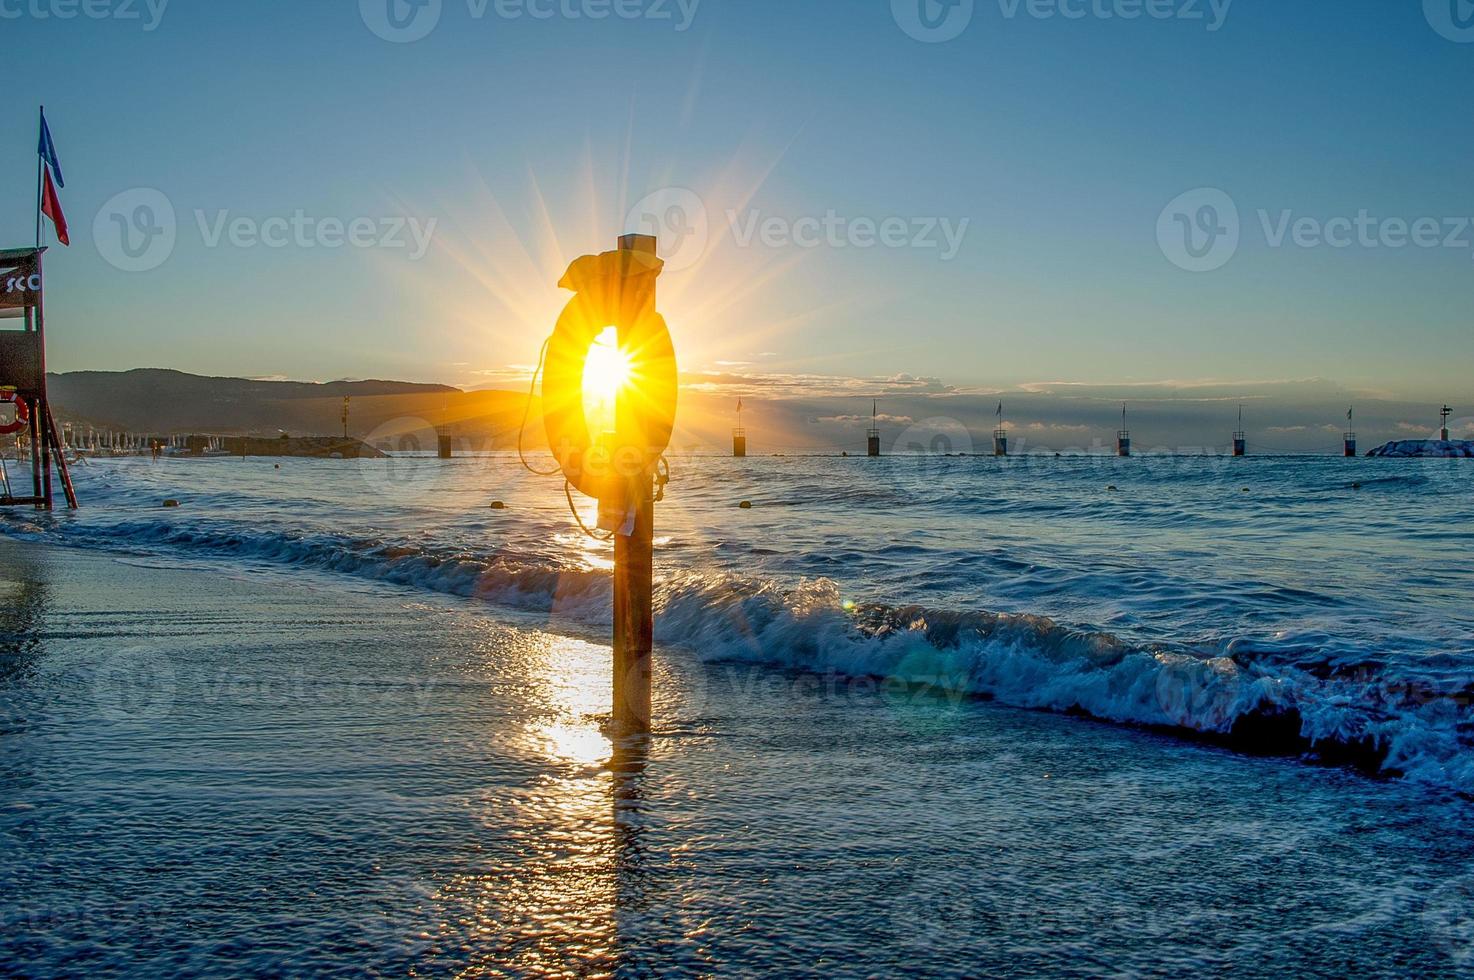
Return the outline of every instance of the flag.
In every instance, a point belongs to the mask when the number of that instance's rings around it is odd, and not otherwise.
[[[49,168],[55,179],[57,187],[65,188],[65,184],[53,140],[43,110],[41,116],[40,138],[38,152]]]
[[[1003,415],[1003,403],[1000,401],[996,412],[997,416],[1001,419]]]
[[[41,205],[41,212],[52,220],[55,226],[57,239],[63,245],[69,246],[68,226],[58,198],[56,192],[49,169],[44,174],[43,194]]]
[[[1353,419],[1353,413],[1354,409],[1349,408],[1347,414],[1347,420],[1350,421]]]

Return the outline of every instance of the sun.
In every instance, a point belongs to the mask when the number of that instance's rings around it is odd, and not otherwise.
[[[619,347],[617,328],[609,325],[594,339],[585,363],[583,378],[583,392],[585,413],[591,432],[597,433],[614,431],[616,423],[616,401],[621,391],[629,382],[632,370],[631,359],[628,352]]]

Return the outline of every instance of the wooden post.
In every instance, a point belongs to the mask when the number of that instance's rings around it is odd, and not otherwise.
[[[636,499],[632,502],[636,512],[632,534],[615,536],[613,663],[615,726],[624,734],[649,732],[651,724],[651,658],[653,647],[653,540],[654,508],[651,483],[641,478],[635,483]]]
[[[646,465],[628,479],[629,505],[635,516],[629,535],[616,533],[614,553],[613,640],[613,723],[620,734],[648,733],[651,726],[651,658],[653,647],[653,534],[654,527],[653,474],[654,460],[647,459],[646,447],[639,447],[635,458],[643,459]],[[628,398],[616,398],[616,431],[629,440],[645,429]],[[658,241],[651,235],[627,235],[619,237],[619,249],[655,253]],[[630,307],[654,310],[655,292],[652,279],[647,295],[627,297]],[[621,328],[620,347],[629,341],[637,347],[639,338],[625,337]]]

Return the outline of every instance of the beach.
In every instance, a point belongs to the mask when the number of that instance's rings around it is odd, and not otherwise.
[[[1227,969],[1243,975],[1460,975],[1474,968],[1471,808],[1458,788],[1283,755],[1255,756],[1164,730],[1010,705],[956,682],[944,658],[924,669],[919,644],[885,670],[857,671],[819,638],[781,650],[748,596],[744,632],[768,657],[712,648],[728,618],[708,606],[708,631],[673,639],[692,590],[664,566],[654,736],[612,745],[602,729],[609,702],[607,626],[586,611],[605,603],[596,551],[563,569],[564,588],[507,584],[518,533],[495,532],[503,568],[483,562],[473,589],[438,555],[439,579],[287,549],[243,551],[247,531],[272,532],[243,499],[277,473],[267,463],[168,461],[97,463],[83,481],[108,515],[13,520],[0,544],[5,629],[0,883],[8,899],[0,956],[16,972],[394,974],[488,970],[510,974],[872,975],[910,968],[934,974],[1166,974]],[[534,483],[504,492],[528,536],[557,511],[534,509]],[[291,474],[293,524],[312,524],[313,461]],[[239,498],[226,504],[202,468],[218,466]],[[152,492],[169,485],[184,512],[164,517]],[[711,516],[670,516],[674,539]],[[850,641],[878,666],[884,658],[861,633]],[[131,512],[116,494],[150,494]],[[452,462],[483,479],[489,463]],[[392,525],[393,498],[378,503]]]

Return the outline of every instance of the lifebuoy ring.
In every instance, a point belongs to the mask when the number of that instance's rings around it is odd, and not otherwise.
[[[14,390],[0,390],[0,403],[13,403],[15,407],[15,416],[14,421],[8,424],[0,425],[0,435],[9,435],[18,433],[28,427],[30,419],[30,410],[28,404],[19,398]]]
[[[542,387],[544,425],[549,446],[569,483],[583,494],[605,501],[618,500],[628,480],[653,473],[660,456],[669,445],[675,421],[678,379],[675,351],[665,320],[654,308],[654,282],[665,264],[656,255],[632,250],[619,250],[576,259],[558,285],[576,292],[560,316],[548,344]],[[635,431],[617,433],[612,446],[591,436],[584,408],[584,372],[592,345],[608,326],[615,326],[630,369],[622,397],[636,399],[633,410],[624,415]]]

